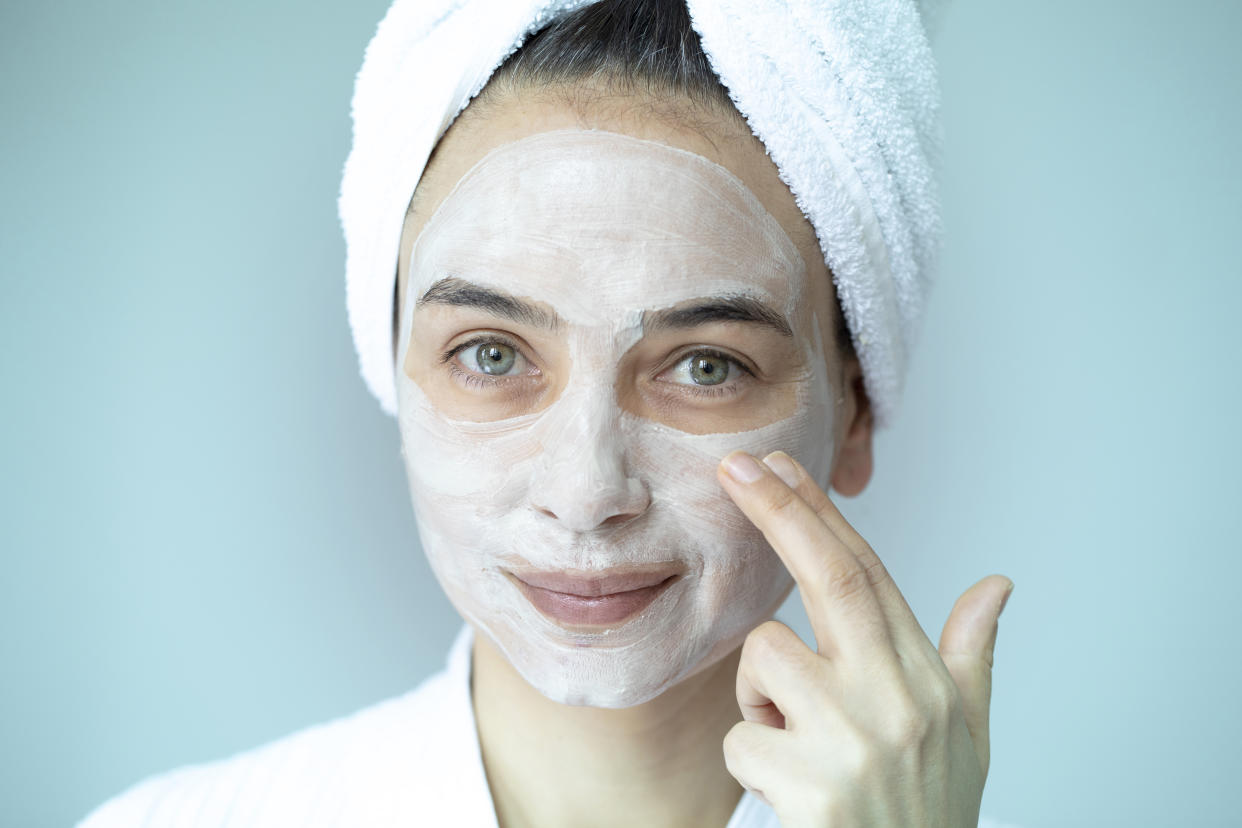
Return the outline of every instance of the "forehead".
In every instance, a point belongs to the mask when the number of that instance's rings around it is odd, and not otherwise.
[[[423,227],[411,250],[408,295],[418,296],[439,279],[452,276],[551,303],[560,315],[572,321],[593,322],[622,310],[661,308],[707,294],[752,295],[792,317],[806,280],[805,261],[782,226],[735,174],[696,153],[654,141],[598,129],[564,129],[534,134],[494,148],[464,174]]]

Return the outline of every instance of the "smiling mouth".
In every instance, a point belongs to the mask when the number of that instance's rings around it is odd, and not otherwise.
[[[618,626],[636,615],[651,604],[681,576],[680,568],[664,566],[656,569],[602,572],[580,575],[562,572],[523,571],[520,575],[510,571],[504,573],[540,613],[562,626],[576,628],[601,628]]]

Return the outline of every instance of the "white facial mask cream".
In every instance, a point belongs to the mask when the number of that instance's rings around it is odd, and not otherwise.
[[[731,652],[754,626],[771,617],[794,585],[782,562],[718,484],[715,466],[732,449],[760,456],[781,448],[796,457],[825,489],[833,456],[832,397],[817,317],[807,309],[806,266],[790,238],[739,178],[706,158],[665,144],[598,130],[559,130],[534,135],[493,149],[462,178],[423,227],[411,251],[396,370],[402,447],[423,548],[444,591],[462,616],[490,638],[519,673],[546,697],[567,704],[622,708],[646,701]],[[751,297],[781,312],[806,366],[792,383],[793,411],[749,431],[692,434],[623,410],[617,394],[622,358],[644,337],[644,315],[691,300],[723,295]],[[406,364],[417,300],[435,283],[449,276],[549,306],[562,321],[556,333],[569,356],[567,377],[556,398],[537,410],[488,423],[449,418],[411,377]],[[676,574],[649,605],[620,622],[584,629],[567,627],[540,611],[512,576],[528,571],[589,573],[661,567]]]

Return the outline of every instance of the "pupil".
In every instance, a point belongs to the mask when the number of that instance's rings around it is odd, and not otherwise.
[[[690,374],[696,383],[702,385],[712,385],[721,383],[727,378],[728,370],[727,362],[717,357],[709,356],[700,356],[692,360]]]
[[[515,361],[515,353],[513,349],[505,345],[494,343],[480,345],[476,351],[476,358],[480,367],[485,372],[491,374],[506,374]]]

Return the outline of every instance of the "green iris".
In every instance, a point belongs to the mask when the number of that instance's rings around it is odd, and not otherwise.
[[[725,381],[728,375],[729,369],[728,360],[715,356],[703,354],[691,357],[689,373],[696,384],[705,385],[714,385]]]
[[[476,351],[476,360],[482,371],[489,374],[504,375],[513,366],[516,356],[514,349],[502,343],[495,342],[481,344]]]

